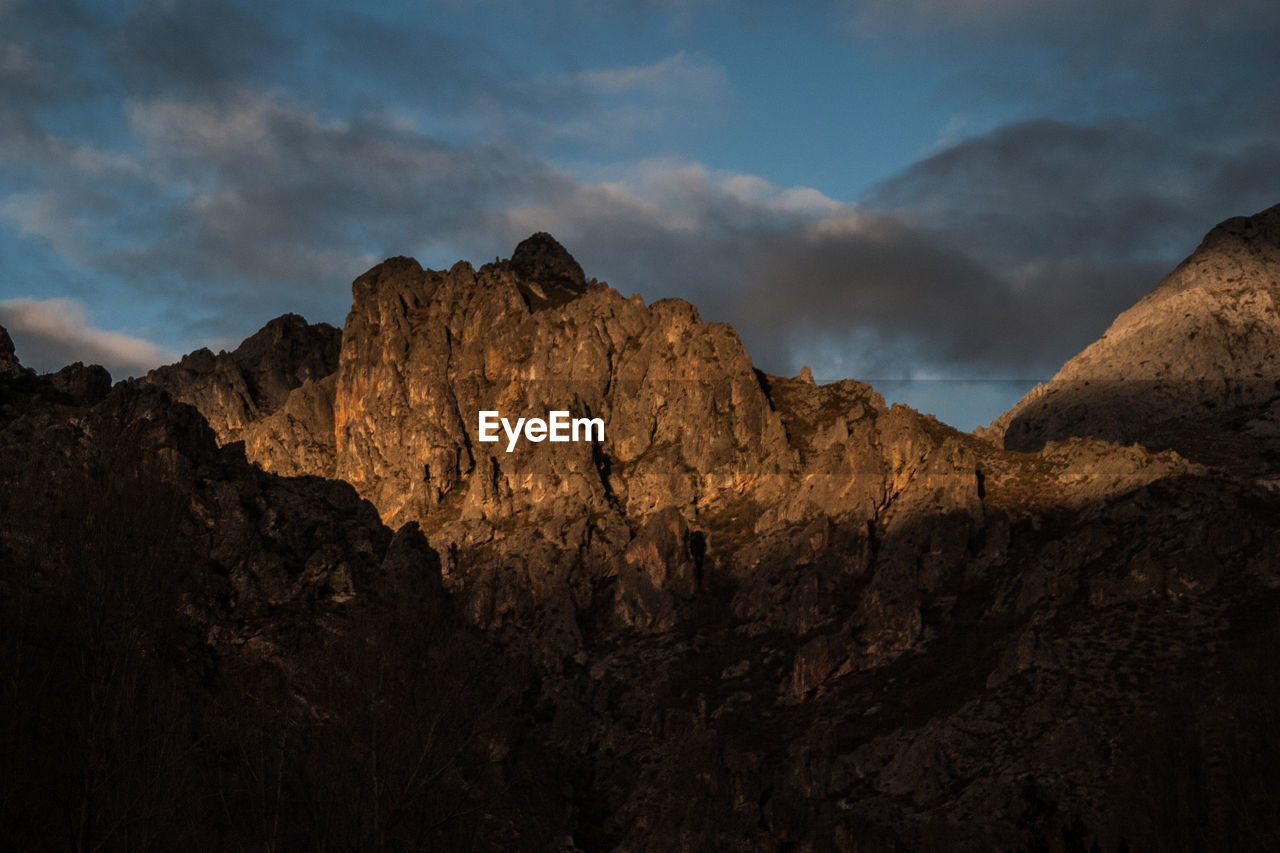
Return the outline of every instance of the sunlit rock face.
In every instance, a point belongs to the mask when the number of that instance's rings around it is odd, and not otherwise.
[[[1174,448],[1191,458],[1232,467],[1256,465],[1256,457],[1275,455],[1280,447],[1280,221],[1280,205],[1252,216],[1229,219],[1210,231],[1200,246],[1149,294],[1118,317],[1102,337],[1068,362],[1047,385],[1036,388],[988,431],[1012,450],[1035,450],[1047,441],[1086,435],[1121,442],[1139,442],[1155,448]]]
[[[695,516],[755,487],[767,473],[795,471],[796,463],[778,415],[772,411],[736,334],[724,324],[704,324],[689,304],[671,299],[649,306],[594,282],[562,304],[539,308],[531,305],[545,289],[518,276],[511,262],[474,269],[463,263],[446,272],[422,271],[412,262],[397,258],[357,279],[340,366],[335,416],[340,474],[370,497],[389,520],[424,519],[440,502],[453,498],[459,517],[479,522],[589,510],[640,517],[674,504]],[[510,417],[542,417],[555,410],[604,419],[604,442],[528,443],[478,443],[478,412],[491,409]]]
[[[921,638],[921,597],[955,571],[986,522],[989,503],[1032,482],[1051,483],[1060,472],[1031,471],[982,443],[902,406],[888,407],[870,387],[850,380],[817,387],[805,373],[793,380],[757,372],[730,326],[702,322],[694,307],[678,299],[646,304],[590,279],[555,238],[539,233],[520,243],[510,260],[433,272],[406,258],[391,258],[357,279],[337,358],[337,332],[287,317],[274,321],[231,354],[197,353],[149,377],[202,408],[223,441],[242,440],[248,458],[271,472],[337,477],[355,486],[393,528],[417,521],[442,557],[445,575],[478,625],[520,623],[547,609],[565,618],[538,622],[554,649],[581,645],[580,613],[596,611],[633,628],[654,631],[673,627],[707,589],[732,583],[738,617],[803,632],[829,620],[833,605],[822,598],[843,585],[866,586],[853,632],[842,641],[845,656],[865,638],[864,661],[892,658]],[[602,421],[604,437],[580,442],[480,441],[478,415],[486,410],[515,419],[561,411]],[[1090,465],[1095,474],[1076,477],[1076,498],[1100,498],[1169,468],[1101,449],[1081,463],[1078,451],[1061,470]],[[838,573],[805,592],[776,589],[777,565],[819,563]],[[810,683],[819,667],[809,663],[796,684]]]
[[[849,532],[849,570],[861,573],[874,532],[929,507],[945,506],[962,529],[981,514],[976,486],[978,461],[962,436],[905,408],[889,409],[869,387],[851,381],[818,388],[809,380],[765,376],[755,371],[734,330],[723,324],[702,322],[695,308],[678,299],[649,305],[579,276],[573,259],[547,235],[534,235],[511,258],[477,270],[461,262],[448,271],[424,271],[412,259],[392,258],[357,279],[344,332],[334,405],[337,476],[355,485],[393,527],[410,519],[421,523],[445,559],[447,576],[472,599],[476,621],[492,625],[565,596],[567,613],[589,608],[606,594],[610,611],[631,626],[655,629],[672,626],[683,602],[713,578],[750,577],[776,554],[792,550],[798,536],[821,550],[829,523]],[[542,417],[556,409],[603,420],[603,441],[551,443],[478,442],[478,412]],[[905,626],[894,608],[916,606],[909,596],[882,608]],[[742,612],[765,612],[767,605],[747,599]],[[572,625],[566,643],[580,642]]]

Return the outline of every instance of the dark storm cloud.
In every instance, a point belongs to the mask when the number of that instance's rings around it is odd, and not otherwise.
[[[865,214],[891,217],[915,230],[922,243],[963,256],[987,285],[954,287],[954,326],[944,312],[920,311],[916,334],[947,346],[940,350],[953,365],[983,370],[983,362],[1056,366],[1097,336],[1117,313],[1141,297],[1222,218],[1255,212],[1280,200],[1280,51],[1280,6],[1268,0],[1238,0],[1209,4],[1191,0],[1054,0],[893,0],[852,2],[853,38],[885,51],[946,57],[952,70],[941,94],[955,103],[960,119],[972,108],[978,125],[992,101],[1015,105],[1027,118],[970,138],[955,139],[871,192],[859,206]],[[950,287],[947,275],[904,277],[927,307],[931,295]]]

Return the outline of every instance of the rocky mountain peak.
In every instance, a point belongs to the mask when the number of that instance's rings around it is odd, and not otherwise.
[[[1146,319],[1156,305],[1172,298],[1177,305],[1178,297],[1192,291],[1199,291],[1225,299],[1251,294],[1265,294],[1274,302],[1280,302],[1280,224],[1280,204],[1253,215],[1233,217],[1222,222],[1209,231],[1195,251],[1176,268],[1147,296],[1118,318],[1112,328],[1139,317]],[[1168,307],[1166,313],[1173,313],[1178,308]]]
[[[512,270],[527,280],[542,284],[557,284],[584,292],[586,285],[586,277],[581,267],[571,254],[551,235],[545,232],[537,232],[518,244],[509,262]]]
[[[1207,249],[1216,248],[1228,243],[1237,243],[1252,250],[1265,250],[1280,243],[1280,205],[1276,205],[1251,216],[1238,216],[1229,218],[1210,230],[1201,244],[1200,251]]]
[[[416,280],[423,272],[421,265],[414,258],[403,256],[396,256],[387,259],[376,265],[355,279],[352,286],[353,300],[358,301],[369,291],[376,291],[384,287],[393,287],[402,280]]]
[[[177,400],[196,406],[204,415],[222,443],[247,439],[246,430],[283,408],[295,390],[305,385],[309,390],[337,370],[342,331],[326,323],[310,324],[298,314],[285,314],[270,321],[260,330],[246,339],[232,352],[221,352],[216,355],[204,348],[187,355],[179,363],[152,370],[144,380],[148,384],[164,388]]]
[[[519,243],[505,266],[519,278],[521,292],[530,307],[536,309],[561,305],[587,292],[587,279],[581,267],[569,252],[549,233],[537,232]]]
[[[1147,295],[1113,322],[1103,336],[1065,364],[1047,385],[1037,387],[989,429],[1009,450],[1037,450],[1049,441],[1084,435],[1122,443],[1141,443],[1153,449],[1172,448],[1190,458],[1212,464],[1250,468],[1280,452],[1280,320],[1280,209],[1278,205],[1251,216],[1228,219],[1211,230],[1197,249]]]

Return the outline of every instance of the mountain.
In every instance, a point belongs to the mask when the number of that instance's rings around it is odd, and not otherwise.
[[[12,364],[0,385],[0,648],[5,649],[0,831],[23,847],[573,850],[1262,850],[1279,842],[1280,688],[1269,661],[1280,633],[1280,496],[1232,470],[1087,436],[1046,441],[1036,452],[1013,452],[884,400],[866,384],[771,376],[755,370],[735,332],[678,299],[648,304],[592,280],[550,235],[534,234],[505,261],[436,271],[393,257],[357,278],[343,331],[284,316],[229,353],[203,353],[104,391],[90,367],[39,377]],[[565,411],[603,426],[580,442],[480,440],[481,411],[513,419]]]
[[[1275,477],[1280,471],[1280,269],[1280,205],[1248,217],[1231,218],[1210,231],[1199,247],[1149,294],[1117,318],[1103,336],[1065,364],[1047,385],[1038,386],[985,433],[1014,450],[1038,450],[1046,442],[1074,436],[1093,436],[1118,443],[1139,443],[1154,449],[1174,449],[1188,458],[1238,471]]]

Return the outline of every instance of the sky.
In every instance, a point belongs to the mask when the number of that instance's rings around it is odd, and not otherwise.
[[[281,312],[340,325],[350,305],[350,281],[386,256],[410,255],[432,268],[509,256],[517,241],[540,229],[554,234],[592,275],[627,295],[687,298],[706,320],[733,323],[758,369],[793,376],[806,364],[820,380],[855,377],[965,430],[989,421],[1090,342],[1188,253],[1217,221],[1280,203],[1280,2],[1265,0],[805,0],[784,4],[745,0],[482,0],[314,2],[0,0],[0,316],[25,364],[48,371],[75,360],[105,364],[116,378],[139,374],[201,346],[231,348]]]

